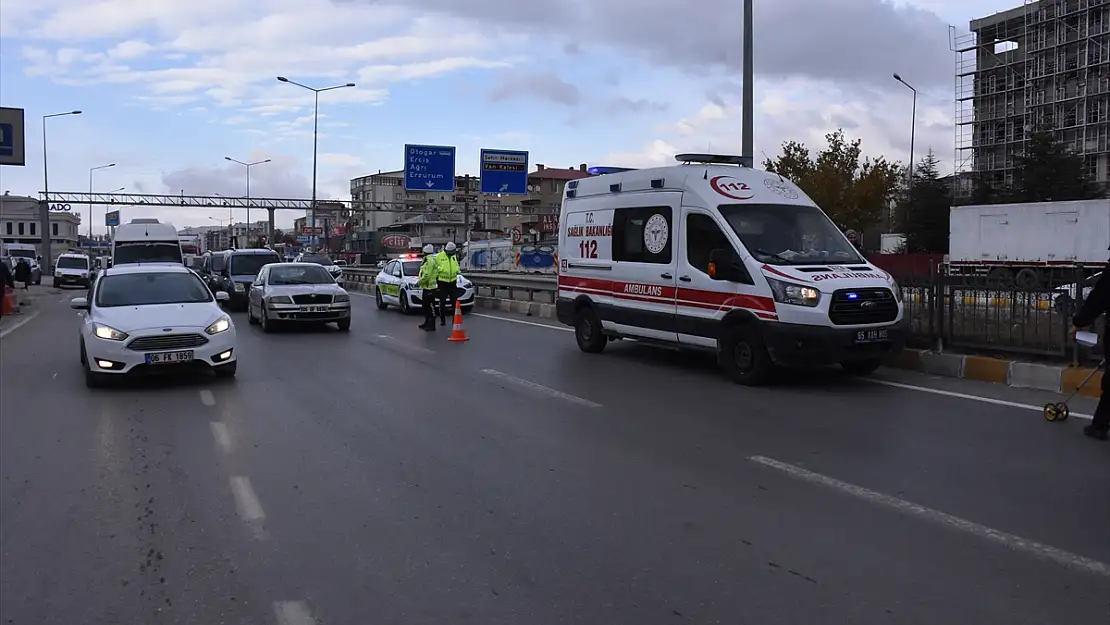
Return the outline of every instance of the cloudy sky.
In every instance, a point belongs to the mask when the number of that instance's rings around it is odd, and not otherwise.
[[[278,74],[317,87],[353,82],[359,86],[321,95],[319,197],[348,198],[350,177],[400,168],[405,142],[458,146],[458,172],[476,174],[479,148],[529,149],[533,164],[645,166],[670,162],[677,151],[740,152],[741,1],[729,0],[188,0],[1,0],[0,5],[0,105],[25,108],[28,124],[27,167],[0,167],[0,189],[28,195],[42,190],[41,115],[79,109],[83,115],[49,120],[51,189],[87,191],[90,168],[113,162],[116,167],[95,172],[98,191],[243,195],[244,169],[223,159],[273,161],[252,169],[252,196],[310,197],[313,94],[276,80]],[[863,140],[864,151],[906,161],[909,142],[911,93],[890,76],[896,71],[919,90],[917,138],[918,155],[932,146],[950,170],[953,150],[953,56],[949,46],[949,23],[965,33],[970,19],[1022,4],[1016,0],[756,0],[756,150],[773,156],[785,140],[820,144],[824,134],[838,127]],[[144,209],[144,215],[172,220],[177,226],[214,224],[210,212]],[[278,212],[279,227],[296,215]]]

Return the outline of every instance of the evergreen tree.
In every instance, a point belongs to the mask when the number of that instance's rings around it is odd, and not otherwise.
[[[1015,176],[1015,201],[1027,202],[1059,201],[1092,199],[1103,195],[1088,177],[1083,156],[1059,143],[1049,131],[1037,131],[1031,135],[1025,147],[1025,152],[1018,160]]]
[[[939,160],[931,149],[914,169],[912,188],[907,191],[905,212],[906,228],[905,228],[907,252],[921,252],[948,253],[950,209],[952,204],[951,185],[940,179],[938,168]]]

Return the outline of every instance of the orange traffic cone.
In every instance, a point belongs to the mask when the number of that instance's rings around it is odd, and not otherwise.
[[[10,315],[16,313],[15,294],[13,289],[5,285],[3,293],[2,303],[0,303],[0,312],[4,315]]]
[[[461,303],[456,299],[456,303],[454,316],[452,333],[447,340],[451,342],[464,342],[469,340],[463,328],[463,317]]]

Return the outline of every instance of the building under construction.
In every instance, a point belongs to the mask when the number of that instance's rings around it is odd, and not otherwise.
[[[1105,185],[1110,185],[1110,0],[1027,0],[1023,6],[970,22],[970,33],[952,37],[956,60],[955,83],[955,172],[974,172],[974,179],[997,188],[1009,188],[1013,183],[1016,164],[1033,130],[1052,130],[1059,141],[1084,156],[1090,178]],[[971,185],[957,185],[957,194],[970,194]]]

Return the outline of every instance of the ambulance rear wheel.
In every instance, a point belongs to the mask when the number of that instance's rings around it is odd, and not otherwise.
[[[577,314],[575,318],[575,337],[580,350],[586,353],[599,353],[603,351],[608,341],[607,337],[603,334],[601,322],[592,308],[584,307]]]
[[[740,325],[727,330],[720,339],[719,364],[727,377],[736,383],[751,386],[765,385],[770,380],[775,366],[757,329],[749,325]]]

